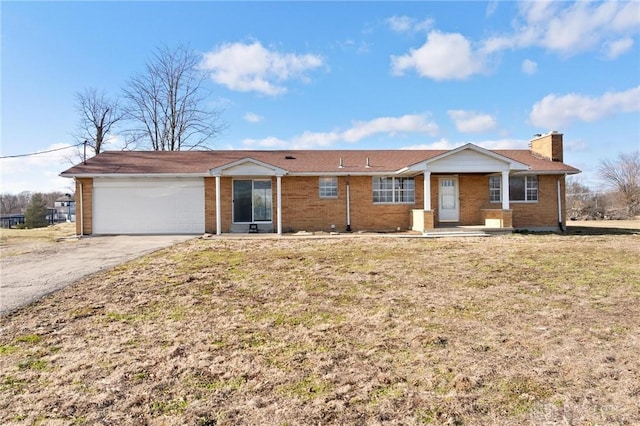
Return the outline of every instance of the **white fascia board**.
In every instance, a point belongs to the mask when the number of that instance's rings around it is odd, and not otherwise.
[[[569,175],[581,173],[581,171],[573,172],[575,171],[539,171],[531,169],[532,170],[512,172],[512,175],[565,175]]]

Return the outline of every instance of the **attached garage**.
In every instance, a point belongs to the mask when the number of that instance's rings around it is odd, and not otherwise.
[[[172,177],[170,178],[94,178],[93,183],[93,233],[98,234],[198,234],[205,232],[205,223],[204,178],[180,178]]]

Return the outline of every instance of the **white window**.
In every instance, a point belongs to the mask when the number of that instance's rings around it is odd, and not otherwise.
[[[337,198],[338,194],[338,181],[337,177],[319,177],[319,198]]]
[[[373,177],[373,203],[415,203],[415,185],[414,178],[379,177]]]
[[[501,202],[501,176],[490,176],[489,181],[489,196],[490,202]]]
[[[538,177],[534,175],[527,175],[525,176],[510,176],[509,181],[509,200],[515,202],[538,202]],[[489,196],[490,202],[500,202],[502,199],[501,176],[489,176]]]

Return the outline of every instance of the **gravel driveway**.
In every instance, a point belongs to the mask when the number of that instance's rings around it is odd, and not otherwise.
[[[10,252],[3,251],[0,263],[0,314],[4,315],[45,295],[63,288],[88,275],[120,264],[157,250],[194,238],[194,236],[168,235],[166,236],[104,236],[65,240],[55,243],[19,248]]]

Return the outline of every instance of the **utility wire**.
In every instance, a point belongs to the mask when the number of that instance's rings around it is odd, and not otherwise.
[[[5,156],[0,156],[0,159],[13,158],[25,157],[38,155],[53,152],[67,149],[76,147],[81,145],[85,142],[82,142],[77,144],[65,147],[50,150],[37,152],[33,153],[15,155]]]

